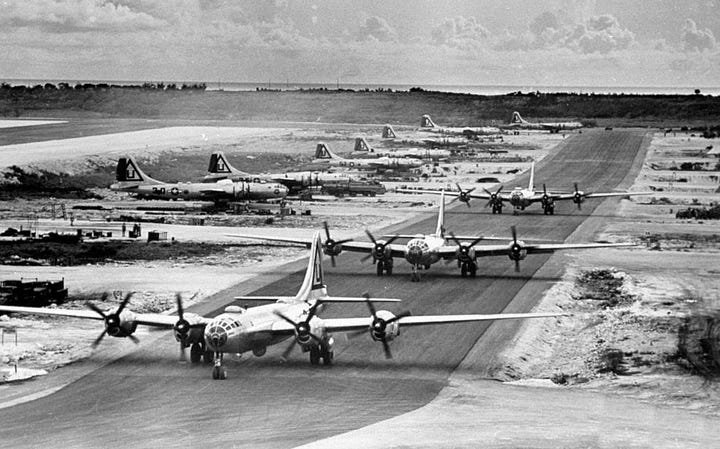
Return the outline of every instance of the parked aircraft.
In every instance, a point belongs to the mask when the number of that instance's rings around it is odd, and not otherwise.
[[[251,200],[269,200],[285,198],[289,190],[284,186],[276,183],[244,182],[233,182],[229,180],[224,180],[214,183],[167,183],[151,178],[142,171],[132,157],[123,157],[118,160],[116,171],[116,182],[109,187],[113,190],[129,193],[141,198],[156,199],[210,200],[216,201]]]
[[[523,119],[519,113],[516,111],[513,113],[509,124],[503,126],[503,128],[510,129],[544,130],[550,131],[552,133],[557,133],[561,131],[572,130],[578,129],[583,127],[582,123],[578,122],[558,122],[554,123],[550,122],[546,123],[530,123]]]
[[[415,148],[388,150],[384,150],[372,148],[368,143],[365,138],[359,137],[355,139],[355,144],[353,152],[360,153],[369,154],[380,157],[384,156],[389,157],[410,158],[429,159],[436,160],[445,159],[451,156],[451,152],[449,150],[437,149]]]
[[[572,200],[580,210],[583,202],[589,198],[599,198],[650,194],[652,192],[607,192],[595,193],[585,192],[578,189],[578,184],[574,183],[575,191],[570,193],[554,192],[548,191],[544,183],[542,193],[534,190],[534,162],[531,166],[529,184],[527,188],[517,187],[507,193],[501,193],[504,186],[500,186],[494,193],[483,188],[484,193],[473,193],[477,188],[464,190],[457,184],[458,192],[454,193],[459,201],[463,202],[470,208],[470,199],[479,199],[488,200],[486,207],[492,206],[492,213],[502,213],[503,203],[510,203],[514,208],[514,214],[519,210],[523,210],[530,205],[537,202],[541,204],[545,215],[554,215],[555,201]],[[400,193],[416,193],[439,194],[441,193],[433,190],[411,189],[395,189]]]
[[[321,186],[327,182],[335,182],[352,180],[349,175],[342,173],[327,173],[315,171],[304,171],[269,174],[251,174],[240,170],[232,166],[227,160],[225,156],[222,152],[216,152],[211,154],[208,172],[204,179],[208,181],[216,181],[227,179],[234,181],[253,182],[270,182],[282,184],[288,188],[291,193],[295,193],[305,190],[310,187]]]
[[[470,138],[474,138],[478,136],[493,135],[501,134],[502,132],[499,128],[495,127],[440,127],[435,124],[429,115],[426,114],[421,117],[420,130],[434,133],[454,135],[461,135]]]
[[[114,313],[109,313],[88,302],[91,311],[56,308],[52,309],[10,306],[0,306],[0,312],[58,316],[100,320],[105,321],[105,329],[92,345],[98,345],[106,334],[115,337],[126,337],[137,343],[138,339],[133,334],[139,324],[174,330],[175,338],[180,343],[182,355],[186,347],[191,346],[191,362],[198,363],[203,353],[206,362],[212,357],[213,366],[212,379],[226,379],[227,374],[223,364],[224,353],[240,354],[250,352],[259,357],[266,353],[267,347],[292,338],[292,342],[284,351],[282,357],[286,358],[297,344],[309,357],[311,364],[317,365],[322,361],[326,365],[331,365],[334,358],[334,339],[331,332],[368,332],[373,340],[381,342],[386,358],[392,358],[389,343],[399,335],[401,327],[515,319],[542,318],[563,316],[555,313],[529,313],[438,315],[412,316],[407,311],[396,314],[386,310],[376,310],[374,302],[400,302],[396,299],[372,299],[366,294],[362,297],[330,297],[323,276],[320,232],[316,232],[312,240],[307,270],[302,284],[296,295],[291,297],[246,296],[235,298],[241,300],[271,300],[276,302],[246,309],[236,306],[228,306],[223,313],[211,319],[190,313],[184,313],[181,299],[177,297],[178,317],[159,314],[135,313],[125,309],[130,299],[128,294]],[[370,316],[347,318],[321,318],[317,316],[325,304],[333,302],[365,302],[369,310]]]
[[[412,168],[416,168],[425,164],[421,159],[381,157],[372,159],[368,158],[347,159],[341,157],[330,151],[326,144],[321,142],[317,144],[314,162],[327,162],[330,166],[337,167],[360,169],[393,170],[404,170]]]
[[[372,242],[362,242],[351,239],[335,240],[331,238],[327,224],[325,223],[326,240],[323,245],[323,251],[333,259],[343,251],[366,253],[366,258],[373,257],[373,263],[377,264],[377,275],[392,274],[394,257],[401,257],[408,261],[412,268],[412,281],[420,281],[419,269],[429,269],[431,265],[441,260],[456,260],[462,277],[475,277],[477,272],[477,257],[505,255],[515,262],[515,270],[519,271],[519,261],[524,259],[528,254],[551,253],[560,250],[634,246],[630,244],[591,243],[575,244],[527,244],[517,239],[515,226],[511,226],[512,242],[505,238],[477,236],[456,236],[452,233],[446,234],[444,224],[445,201],[441,191],[441,197],[435,233],[423,235],[396,235],[382,236],[388,240],[377,240],[370,232],[365,231]],[[235,234],[231,236],[252,239],[293,243],[308,245],[312,242],[302,238],[275,237],[244,234]],[[500,240],[506,243],[493,245],[476,245],[484,240]],[[410,239],[406,244],[393,244],[396,239]]]

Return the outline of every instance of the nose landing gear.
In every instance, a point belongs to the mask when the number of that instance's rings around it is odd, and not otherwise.
[[[227,377],[226,369],[222,366],[223,354],[222,352],[214,352],[214,365],[212,373],[213,380],[225,380]]]

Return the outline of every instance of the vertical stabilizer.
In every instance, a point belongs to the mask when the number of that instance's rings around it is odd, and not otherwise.
[[[322,246],[320,232],[316,231],[313,237],[308,264],[303,283],[295,297],[295,302],[307,301],[311,299],[316,299],[327,295],[322,266]]]
[[[163,183],[150,177],[140,170],[137,164],[132,157],[120,157],[116,169],[116,181],[124,183],[149,184],[161,184]]]
[[[208,169],[208,173],[216,175],[218,174],[227,175],[238,175],[247,176],[248,174],[234,167],[230,164],[225,156],[223,152],[215,152],[211,154]]]
[[[382,138],[387,139],[393,139],[397,138],[396,134],[392,126],[388,124],[387,124],[383,127]]]
[[[316,148],[315,159],[323,159],[327,160],[330,159],[339,160],[343,160],[343,159],[331,151],[328,147],[324,142],[318,143]]]
[[[445,202],[444,190],[442,190],[440,199],[438,217],[437,224],[435,232],[435,236],[439,237],[443,237],[445,231],[444,224]]]
[[[373,148],[372,150],[364,137],[357,137],[355,140],[354,152],[370,152],[374,151]]]
[[[423,128],[432,128],[436,127],[435,123],[434,123],[429,115],[426,114],[421,117],[421,122],[420,127]]]
[[[530,174],[528,190],[532,192],[534,191],[534,162],[531,163]]]
[[[523,119],[519,113],[520,112],[514,111],[511,118],[510,123],[513,124],[527,124],[528,122]]]

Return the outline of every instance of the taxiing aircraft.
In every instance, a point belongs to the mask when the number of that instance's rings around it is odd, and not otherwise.
[[[328,182],[349,181],[351,177],[343,173],[326,173],[315,171],[304,171],[269,174],[251,174],[240,170],[232,166],[227,160],[225,156],[222,152],[211,153],[208,174],[203,178],[207,181],[216,181],[227,179],[234,181],[253,182],[270,182],[282,184],[288,188],[291,193],[296,193],[307,189],[310,187],[321,186]]]
[[[508,203],[514,207],[514,214],[534,203],[541,203],[545,215],[554,215],[555,201],[572,200],[580,210],[583,202],[589,198],[599,198],[640,195],[645,195],[653,192],[603,192],[597,193],[585,192],[578,189],[578,184],[574,183],[575,192],[565,193],[548,191],[543,183],[543,192],[535,191],[534,186],[534,162],[530,169],[530,178],[528,188],[516,187],[510,192],[502,193],[503,186],[500,186],[494,193],[483,188],[484,193],[474,193],[476,188],[464,190],[457,184],[458,192],[454,193],[459,201],[463,202],[470,208],[470,199],[482,199],[488,201],[485,207],[492,206],[492,213],[502,213],[503,203]],[[400,193],[414,193],[441,194],[437,191],[417,189],[395,189]]]
[[[461,135],[470,138],[474,138],[478,136],[495,135],[503,133],[499,128],[495,127],[440,127],[435,124],[429,115],[426,114],[421,117],[420,130],[422,131],[452,135]]]
[[[172,200],[178,199],[189,200],[208,200],[217,202],[239,200],[280,200],[286,197],[288,190],[285,186],[275,183],[247,182],[235,182],[228,180],[222,180],[215,183],[167,183],[151,178],[142,171],[132,157],[123,157],[118,160],[116,171],[116,182],[109,187],[113,190],[129,193],[140,198]]]
[[[523,119],[519,113],[516,110],[512,115],[510,122],[506,125],[503,125],[503,128],[510,129],[542,130],[550,131],[552,133],[557,133],[561,131],[566,131],[578,129],[583,127],[583,124],[579,122],[558,122],[554,123],[550,122],[544,123],[530,123]]]
[[[374,302],[400,302],[396,299],[372,299],[366,294],[362,297],[333,297],[328,295],[323,274],[320,233],[316,232],[312,240],[308,265],[303,282],[296,295],[291,297],[245,296],[235,298],[239,300],[271,300],[276,302],[246,309],[236,306],[228,306],[223,313],[211,319],[190,313],[184,313],[181,299],[177,296],[178,316],[158,314],[134,313],[125,309],[130,299],[128,294],[114,313],[105,312],[88,302],[89,311],[56,308],[52,309],[10,306],[0,306],[0,312],[56,316],[101,320],[105,321],[105,329],[92,345],[97,346],[106,334],[115,337],[126,337],[137,343],[138,339],[133,334],[139,325],[173,329],[183,356],[185,348],[191,346],[191,362],[198,363],[202,354],[206,362],[211,359],[214,365],[212,372],[213,379],[226,379],[227,373],[223,365],[224,353],[239,354],[251,352],[256,356],[265,355],[267,347],[289,339],[293,340],[281,356],[286,359],[296,345],[309,355],[310,363],[317,366],[321,361],[326,365],[331,365],[334,358],[334,332],[368,332],[373,340],[382,343],[386,358],[392,358],[389,343],[399,335],[402,327],[515,319],[544,318],[562,316],[556,313],[528,313],[439,315],[411,316],[409,312],[393,313],[386,310],[376,310]],[[317,316],[325,304],[333,302],[365,302],[369,310],[369,316],[348,318],[321,318]]]
[[[321,142],[317,144],[314,162],[327,162],[330,166],[357,169],[395,170],[405,170],[422,166],[424,163],[421,159],[391,157],[367,158],[346,159],[341,157],[330,151],[326,144]]]
[[[550,244],[527,244],[517,239],[515,226],[511,226],[512,242],[505,238],[476,236],[456,236],[452,233],[446,234],[444,224],[445,201],[442,191],[435,233],[423,235],[396,235],[382,236],[388,240],[377,240],[369,231],[365,231],[372,242],[362,242],[351,239],[335,240],[331,238],[327,223],[325,223],[326,240],[323,245],[324,253],[331,256],[334,267],[334,257],[344,251],[365,253],[377,266],[377,275],[392,274],[394,258],[404,258],[412,265],[412,281],[420,281],[419,269],[429,269],[431,265],[441,260],[449,261],[456,260],[462,277],[475,277],[477,272],[477,257],[505,255],[515,262],[515,270],[520,271],[519,261],[524,259],[528,254],[551,253],[559,250],[633,246],[632,244],[616,243]],[[235,237],[309,245],[311,241],[301,238],[276,237],[242,234],[230,235]],[[500,240],[507,243],[492,245],[476,245],[484,240]],[[406,244],[392,243],[398,239],[410,239]]]
[[[387,157],[412,158],[437,160],[450,158],[451,154],[450,150],[437,149],[415,148],[388,150],[383,150],[370,147],[370,146],[364,137],[357,137],[355,140],[355,144],[353,152],[364,154],[371,154],[380,157],[384,156]]]

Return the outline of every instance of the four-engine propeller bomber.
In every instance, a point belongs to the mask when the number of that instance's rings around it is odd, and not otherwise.
[[[377,240],[370,232],[365,231],[372,242],[361,242],[351,239],[335,240],[331,238],[327,223],[325,223],[326,239],[322,247],[325,254],[330,255],[334,267],[335,263],[334,257],[345,251],[367,253],[366,259],[372,257],[377,267],[377,275],[392,274],[394,257],[402,257],[412,265],[412,281],[420,281],[419,269],[429,269],[431,265],[441,260],[457,260],[462,277],[475,277],[477,272],[477,257],[507,255],[515,264],[515,270],[520,271],[519,262],[529,254],[551,253],[560,250],[635,246],[632,244],[616,243],[548,244],[528,244],[517,239],[515,226],[511,227],[512,241],[508,242],[506,238],[475,236],[457,236],[445,233],[444,222],[445,201],[442,191],[436,228],[433,234],[421,235],[389,235],[387,240]],[[264,236],[245,234],[231,234],[235,237],[309,245],[313,242],[309,239],[297,238]],[[501,240],[507,243],[491,245],[476,245],[483,240]],[[410,239],[406,244],[392,243],[398,239]],[[456,244],[448,244],[449,239]]]
[[[325,143],[321,142],[317,144],[314,162],[322,162],[327,163],[332,167],[337,167],[353,169],[371,169],[383,171],[388,170],[406,170],[423,166],[425,163],[421,159],[385,156],[376,158],[359,158],[349,159],[343,158],[332,152]]]
[[[353,178],[345,173],[329,173],[314,171],[306,171],[263,174],[251,174],[240,170],[232,166],[227,160],[225,156],[222,152],[216,152],[211,154],[208,173],[204,178],[207,182],[214,181],[227,180],[249,182],[270,182],[282,184],[288,188],[291,193],[297,193],[312,187],[321,186],[328,182],[347,181]]]
[[[555,201],[563,201],[572,200],[580,210],[583,202],[589,198],[600,198],[624,196],[646,195],[653,192],[610,192],[592,193],[579,190],[577,182],[574,184],[575,192],[565,193],[548,191],[544,183],[542,192],[535,191],[534,184],[534,163],[531,163],[529,184],[527,188],[517,187],[507,193],[502,192],[502,186],[494,192],[483,189],[485,193],[474,193],[475,188],[464,190],[457,184],[458,192],[449,193],[455,195],[457,200],[463,202],[470,208],[470,199],[478,199],[487,200],[485,207],[492,206],[492,213],[502,213],[503,203],[508,203],[513,206],[515,214],[534,203],[541,203],[545,215],[554,215]],[[440,195],[440,191],[419,189],[395,189],[399,193],[420,193]]]
[[[134,313],[126,309],[131,295],[125,297],[116,311],[109,314],[90,304],[92,311],[8,306],[0,306],[0,312],[63,316],[105,321],[105,329],[92,345],[97,346],[106,334],[116,337],[126,337],[138,342],[133,334],[139,324],[172,329],[181,346],[181,355],[186,347],[191,346],[191,361],[197,363],[204,352],[206,361],[213,357],[212,379],[225,379],[227,375],[223,363],[223,354],[252,352],[256,356],[265,355],[267,347],[292,338],[292,342],[282,354],[286,358],[296,345],[309,355],[311,364],[316,365],[321,361],[330,366],[334,357],[334,339],[331,332],[368,332],[373,340],[381,342],[387,359],[392,357],[388,343],[400,335],[400,327],[499,320],[555,317],[563,314],[547,313],[477,314],[410,316],[409,311],[396,314],[386,310],[376,310],[374,302],[400,302],[395,299],[372,299],[366,294],[362,297],[332,297],[328,295],[323,275],[320,232],[316,232],[313,238],[308,264],[303,283],[294,297],[237,297],[241,300],[275,300],[275,303],[245,309],[235,306],[228,306],[223,313],[214,318],[207,318],[184,312],[182,302],[178,296],[178,317],[156,314]],[[332,302],[366,302],[370,316],[351,318],[322,318],[318,316],[324,304]]]
[[[216,202],[242,200],[281,200],[287,196],[288,190],[285,186],[275,183],[253,182],[233,182],[229,180],[223,180],[213,183],[167,183],[151,178],[142,171],[132,157],[123,157],[118,160],[116,171],[116,183],[109,187],[113,190],[125,192],[140,198],[171,200],[181,199],[186,200],[207,200]]]

